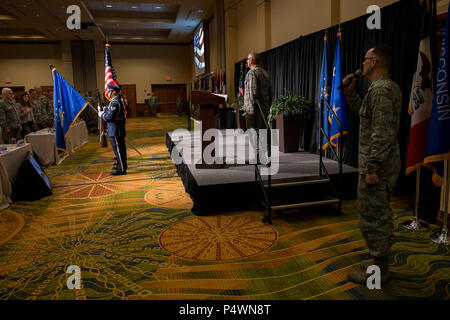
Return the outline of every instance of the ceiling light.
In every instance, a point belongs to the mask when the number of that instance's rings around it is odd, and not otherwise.
[[[158,9],[161,9],[161,6],[157,6],[154,8]]]
[[[132,6],[131,9],[137,9],[137,6]]]
[[[112,5],[109,4],[105,6],[108,8],[112,8]]]

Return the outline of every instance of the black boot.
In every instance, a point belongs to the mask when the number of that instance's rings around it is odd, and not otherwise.
[[[381,270],[381,283],[383,284],[388,282],[390,277],[389,258],[389,256],[385,256],[387,257],[375,258],[374,259],[375,265],[379,266]]]
[[[349,273],[347,277],[347,280],[354,283],[362,285],[367,285],[367,279],[372,275],[367,273],[367,269],[372,265],[375,265],[379,267],[381,272],[381,283],[384,284],[388,282],[389,278],[389,256],[380,258],[374,257],[373,262],[369,261],[365,263],[361,263],[362,271]]]

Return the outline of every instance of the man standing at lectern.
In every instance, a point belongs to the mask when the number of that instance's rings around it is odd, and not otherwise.
[[[247,74],[245,81],[244,104],[244,109],[246,113],[246,119],[247,129],[254,128],[255,126],[255,111],[260,112],[256,104],[256,100],[258,100],[264,114],[264,118],[267,119],[272,99],[272,86],[267,72],[259,66],[259,53],[253,52],[248,54],[247,63],[250,70]],[[266,129],[263,118],[258,113],[257,118],[257,129]]]
[[[356,83],[356,78],[352,74],[343,79],[343,84],[347,86],[344,90],[349,106],[360,117],[358,205],[360,228],[368,247],[373,260],[361,264],[362,271],[349,274],[347,279],[354,283],[365,285],[369,276],[366,271],[369,266],[375,265],[379,267],[381,272],[381,283],[387,282],[389,277],[389,258],[391,250],[391,238],[393,234],[393,213],[390,207],[389,203],[396,184],[401,167],[400,152],[398,140],[402,103],[402,95],[399,87],[391,78],[389,74],[392,64],[392,48],[387,45],[377,45],[366,53],[363,62],[363,75],[372,83],[363,101],[354,90]]]

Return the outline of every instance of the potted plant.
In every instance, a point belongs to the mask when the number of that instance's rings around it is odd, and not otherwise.
[[[269,112],[268,119],[269,123],[276,119],[276,128],[279,129],[280,134],[279,139],[280,151],[284,153],[297,152],[299,151],[300,138],[303,136],[305,127],[305,120],[309,118],[312,106],[312,102],[308,100],[303,96],[295,95],[285,90],[284,95],[279,98],[273,103]]]
[[[231,106],[235,109],[236,115],[237,128],[241,129],[246,130],[246,124],[244,116],[245,118],[246,113],[244,109],[244,96],[242,95],[237,95],[236,94],[235,101]]]

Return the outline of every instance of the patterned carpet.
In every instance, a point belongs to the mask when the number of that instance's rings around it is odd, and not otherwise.
[[[55,195],[35,202],[19,202],[0,213],[0,299],[243,299],[247,300],[306,299],[450,299],[450,253],[448,248],[435,245],[429,241],[430,231],[417,234],[396,231],[391,261],[392,279],[382,290],[371,290],[346,282],[346,273],[357,269],[360,262],[368,259],[368,252],[358,228],[356,201],[344,202],[342,215],[336,215],[332,209],[293,210],[274,215],[274,226],[268,226],[261,223],[263,212],[244,212],[198,217],[191,215],[190,210],[192,205],[165,147],[165,133],[176,128],[186,128],[187,118],[163,117],[134,119],[128,120],[128,139],[143,152],[142,157],[129,148],[129,175],[117,177],[109,176],[113,155],[110,149],[99,149],[98,137],[90,136],[90,142],[61,164],[47,169]],[[411,218],[411,199],[397,199],[392,204],[395,211],[396,225]],[[81,266],[82,290],[69,290],[66,286],[68,275],[64,271],[71,265]]]

